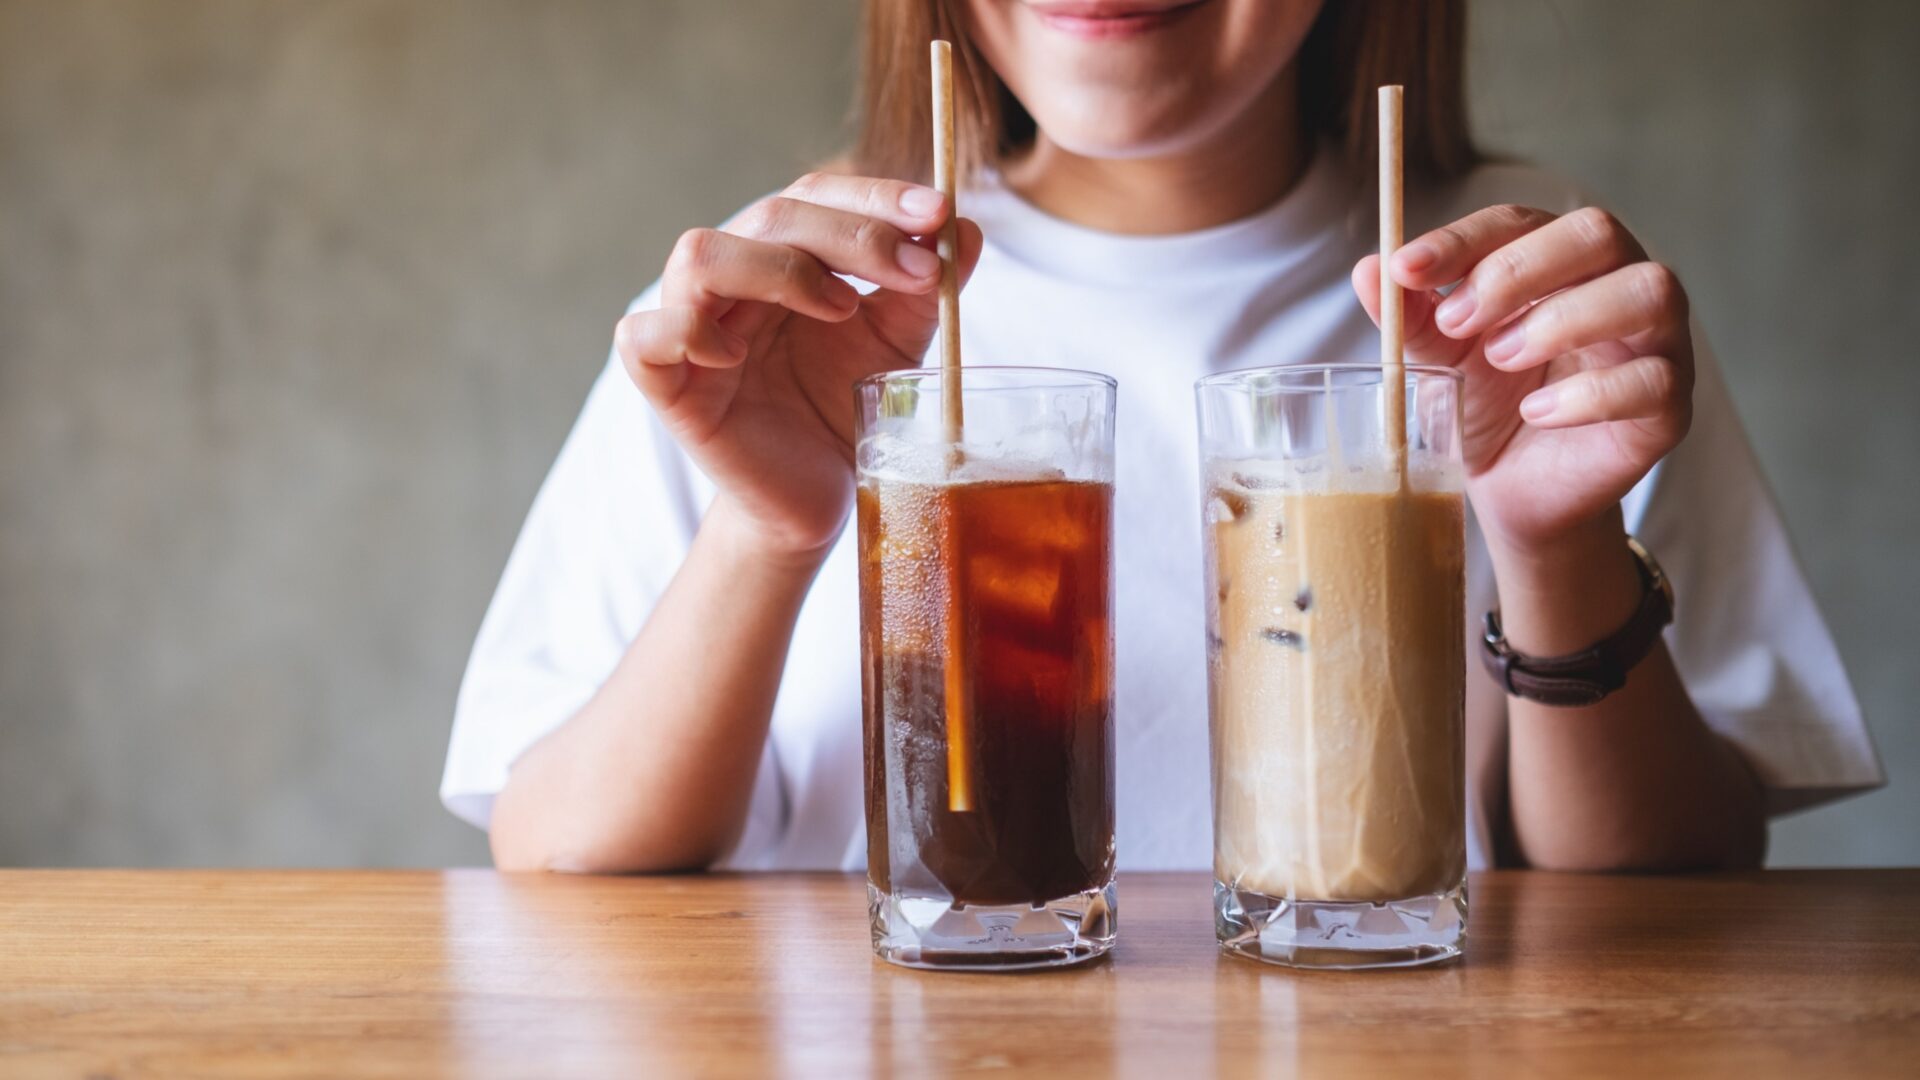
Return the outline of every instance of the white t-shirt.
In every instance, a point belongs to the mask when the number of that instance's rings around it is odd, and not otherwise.
[[[1256,365],[1377,359],[1377,334],[1349,288],[1349,272],[1373,239],[1355,209],[1362,190],[1325,151],[1289,195],[1255,217],[1190,234],[1150,237],[1109,235],[1050,217],[991,180],[961,195],[962,210],[981,224],[987,244],[963,302],[963,340],[972,363],[1069,367],[1108,373],[1119,381],[1116,478],[1117,848],[1122,869],[1208,868],[1211,856],[1200,509],[1192,381],[1211,372]],[[531,510],[482,625],[460,693],[440,796],[457,816],[483,827],[518,755],[581,708],[615,666],[683,559],[714,488],[667,435],[616,359],[609,360]],[[1702,343],[1692,435],[1625,500],[1627,524],[1661,559],[1678,588],[1678,618],[1665,637],[1694,702],[1712,726],[1739,744],[1767,786],[1772,811],[1788,811],[1881,783],[1879,764],[1843,667],[1798,566],[1715,366]],[[858,609],[852,528],[834,546],[799,614],[742,838],[723,864],[733,868],[863,868],[864,856]],[[1467,692],[1470,863],[1485,868],[1504,795],[1505,697],[1472,663]],[[1498,202],[1565,211],[1584,202],[1573,185],[1533,168],[1488,165],[1408,211],[1410,235]],[[1495,599],[1485,548],[1470,521],[1467,636]],[[657,285],[634,308],[657,305]]]

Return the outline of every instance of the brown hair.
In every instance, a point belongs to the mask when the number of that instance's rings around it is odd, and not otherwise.
[[[1480,160],[1469,137],[1464,97],[1465,0],[1327,0],[1297,54],[1301,117],[1308,134],[1336,146],[1356,176],[1371,178],[1375,165],[1376,87],[1396,83],[1406,85],[1405,166],[1411,180],[1437,180],[1459,175]],[[865,174],[926,181],[931,172],[928,42],[937,37],[953,41],[956,85],[956,132],[961,175],[1001,162],[1032,144],[1037,126],[965,33],[964,0],[867,0],[853,167]]]

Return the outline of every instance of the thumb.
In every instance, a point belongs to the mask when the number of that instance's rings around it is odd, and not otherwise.
[[[1406,355],[1410,362],[1457,367],[1477,346],[1477,339],[1455,340],[1438,331],[1432,315],[1441,297],[1433,291],[1403,289],[1403,326]],[[1379,256],[1375,254],[1360,259],[1352,273],[1352,285],[1356,295],[1370,318],[1378,325],[1380,292]]]
[[[877,336],[912,362],[918,362],[924,355],[938,326],[938,288],[922,293],[908,293],[890,290],[878,290],[861,299],[861,310],[870,321]],[[960,288],[965,287],[979,259],[983,246],[983,234],[977,223],[963,217],[956,224],[956,264]],[[913,239],[916,244],[931,250],[936,246],[937,235],[929,234]]]

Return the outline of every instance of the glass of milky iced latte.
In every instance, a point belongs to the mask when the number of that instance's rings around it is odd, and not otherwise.
[[[1449,369],[1412,366],[1390,375],[1375,365],[1300,365],[1223,373],[1197,383],[1206,554],[1216,928],[1223,949],[1269,962],[1312,968],[1392,967],[1432,963],[1460,955],[1466,920],[1464,813],[1464,506],[1460,440],[1460,376]]]

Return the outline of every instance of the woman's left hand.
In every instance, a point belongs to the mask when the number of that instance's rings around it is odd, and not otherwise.
[[[1694,364],[1686,294],[1671,269],[1650,260],[1636,239],[1610,214],[1590,207],[1562,216],[1531,208],[1499,205],[1473,214],[1405,244],[1392,258],[1391,271],[1404,290],[1407,361],[1447,365],[1464,373],[1463,449],[1475,511],[1490,545],[1516,552],[1535,551],[1609,519],[1620,500],[1688,432]],[[1353,285],[1368,312],[1378,320],[1379,257],[1369,255],[1354,268]],[[1458,282],[1444,300],[1435,290]]]

